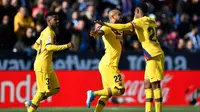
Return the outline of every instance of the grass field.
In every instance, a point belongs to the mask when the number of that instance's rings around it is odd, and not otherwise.
[[[94,108],[91,108],[91,109],[80,107],[82,108],[41,108],[40,107],[39,112],[93,112]],[[144,112],[144,107],[113,107],[111,108],[105,108],[103,112]],[[194,107],[190,106],[192,107],[163,107],[163,112],[200,112],[200,107]],[[6,109],[0,109],[0,112],[26,112],[26,109],[20,108],[10,108]]]

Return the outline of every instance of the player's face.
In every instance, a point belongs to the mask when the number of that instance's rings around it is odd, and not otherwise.
[[[135,16],[134,14],[135,18],[138,18],[142,17],[142,12],[140,8],[138,7],[136,7],[134,12]]]
[[[122,19],[122,15],[120,11],[116,11],[116,12],[113,17],[115,19],[116,23],[121,23]]]
[[[59,20],[58,16],[52,16],[51,20],[50,21],[50,25],[54,28],[56,28],[59,24]]]

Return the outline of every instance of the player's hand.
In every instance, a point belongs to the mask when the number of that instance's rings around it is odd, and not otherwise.
[[[74,46],[75,45],[71,42],[70,42],[67,44],[68,48],[73,48]]]
[[[90,32],[90,36],[94,37],[95,39],[98,35],[98,31],[96,30],[91,30]]]
[[[94,23],[100,24],[101,26],[105,25],[103,24],[105,23],[100,20],[95,20]]]

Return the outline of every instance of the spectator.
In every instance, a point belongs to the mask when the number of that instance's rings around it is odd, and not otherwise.
[[[187,14],[182,14],[180,18],[180,23],[177,28],[177,30],[179,34],[179,35],[182,39],[186,33],[189,32],[190,25],[189,22],[189,15]]]
[[[17,11],[10,3],[12,2],[9,0],[2,0],[2,6],[0,6],[0,21],[2,21],[4,15],[8,15],[9,19],[10,19],[9,24],[9,26],[10,24],[13,29],[13,20],[15,19],[13,19]]]
[[[14,19],[14,31],[16,34],[17,38],[22,38],[24,36],[26,29],[30,27],[34,27],[34,22],[32,18],[30,17],[32,16],[28,16],[27,13],[27,12],[25,7],[21,7],[17,14],[16,15]]]
[[[141,52],[142,50],[140,46],[140,43],[137,41],[133,41],[131,46],[132,46],[133,51],[137,52]]]
[[[194,51],[200,51],[200,35],[198,33],[198,27],[199,26],[195,25],[191,28],[193,29],[183,37],[186,39],[187,39],[191,40],[193,45]]]
[[[122,0],[103,0],[103,2],[108,2],[116,6],[116,8],[121,9],[120,2]]]
[[[72,22],[74,27],[77,27],[79,20],[78,21],[79,16],[77,11],[74,11],[72,14]]]
[[[186,43],[186,50],[189,52],[194,53],[195,51],[193,47],[193,44],[191,40],[188,40]]]
[[[161,28],[158,28],[157,31],[157,36],[159,41],[162,47],[163,44],[164,46],[164,42],[163,41],[166,36],[166,32],[165,34]]]
[[[105,8],[102,14],[102,20],[106,22],[109,22],[108,13],[110,9],[111,8]]]
[[[84,11],[87,7],[87,2],[84,0],[78,0],[79,6],[79,11]]]
[[[173,52],[176,48],[178,37],[179,39],[177,32],[175,31],[173,31],[167,35],[165,39],[165,45],[168,49],[168,50]]]
[[[65,27],[65,29],[70,22],[71,20],[72,15],[73,17],[72,12],[73,12],[69,5],[69,2],[65,0],[65,1],[62,2],[62,12],[61,10],[62,14],[62,17],[59,19],[62,19],[63,23],[63,24]]]
[[[132,0],[122,0],[122,12],[123,16],[130,16],[132,13]]]
[[[35,38],[36,34],[35,31],[31,28],[27,28],[25,36],[24,35],[22,42],[23,40],[24,46],[24,51],[28,54],[26,55],[31,56],[34,52],[33,48],[32,50],[32,46],[35,42],[36,40],[36,36]]]
[[[31,28],[27,28],[26,33],[23,38],[23,41],[26,47],[30,47],[35,43],[36,39],[35,35],[36,37],[36,35],[35,31]]]
[[[45,20],[43,20],[45,15],[46,15],[48,11],[44,3],[44,0],[38,0],[37,5],[36,7],[32,8],[32,15],[33,19],[37,20],[36,21],[42,22]]]
[[[18,0],[12,0],[11,2],[11,6],[13,6],[16,12],[18,10],[19,6]]]
[[[190,17],[191,16],[194,14],[198,15],[199,17],[200,15],[200,1],[198,0],[191,0],[190,9],[190,15],[191,13]]]
[[[59,23],[60,23],[59,27],[56,31],[57,37],[57,43],[61,44],[68,42],[72,39],[76,44],[78,46],[70,50],[77,51],[87,51],[91,52],[95,51],[102,52],[103,46],[101,38],[97,39],[98,40],[92,38],[88,35],[90,30],[94,27],[94,20],[108,21],[108,11],[113,8],[119,8],[124,16],[123,18],[123,22],[127,22],[132,21],[134,12],[131,10],[139,3],[143,1],[139,0],[0,0],[0,21],[4,20],[3,21],[0,26],[0,33],[5,36],[0,37],[0,48],[11,49],[14,45],[16,40],[11,37],[16,38],[16,34],[18,38],[18,46],[22,45],[20,42],[26,47],[26,44],[30,44],[30,40],[27,37],[26,31],[29,32],[34,31],[36,37],[39,37],[41,31],[45,26],[44,18],[45,14],[49,11],[54,11],[58,13],[60,19]],[[146,0],[149,7],[149,17],[156,19],[158,28],[157,31],[157,35],[162,48],[166,48],[171,51],[177,51],[184,52],[187,44],[187,51],[192,52],[196,52],[200,51],[200,39],[197,31],[198,29],[200,33],[200,26],[199,22],[200,12],[198,9],[200,9],[200,0],[178,0],[158,1]],[[123,51],[125,52],[130,49],[136,49],[136,51],[140,51],[141,47],[138,47],[137,40],[131,37],[135,35],[130,35],[123,38]],[[196,24],[195,27],[190,27],[191,24]],[[13,45],[8,46],[4,43],[8,43]],[[33,19],[36,23],[38,24],[34,25]],[[20,50],[24,52],[24,49]],[[15,32],[15,35],[12,33]],[[163,49],[164,51],[167,49]]]
[[[76,52],[80,51],[81,35],[80,32],[77,30],[75,30],[72,35],[71,39],[71,43],[72,41],[74,43],[74,47],[69,50]]]
[[[91,26],[95,25],[93,24],[94,20],[99,20],[100,19],[98,14],[95,9],[95,6],[93,5],[89,5],[87,8],[86,12],[85,13],[84,17],[83,17],[86,22],[85,27],[86,29],[91,30],[92,27]],[[93,38],[89,38],[90,48],[91,51],[96,51],[96,40]],[[87,31],[88,33],[90,32],[88,31]]]
[[[9,22],[10,20],[8,15],[5,15],[3,18],[2,22],[0,26],[0,36],[1,34],[0,41],[0,49],[8,50],[12,50],[13,48],[14,42],[15,44],[15,38],[16,40],[15,35],[12,29],[12,28],[9,24]]]
[[[190,7],[190,3],[188,2],[191,0],[177,0],[176,11],[177,9],[177,16],[178,16],[183,13],[185,13],[189,14],[190,12],[189,13],[190,9],[189,11]]]
[[[51,7],[50,6],[50,11],[56,12],[60,12],[60,11],[62,8],[62,3],[59,1],[53,1]]]
[[[86,10],[84,15],[83,16],[83,17],[86,21],[86,28],[89,29],[90,29],[93,24],[94,20],[98,20],[101,19],[97,16],[99,16],[95,9],[95,6],[94,5],[90,5],[86,8],[88,9]]]
[[[181,37],[178,41],[177,46],[177,50],[175,51],[181,52],[185,52],[186,50],[185,46],[185,42],[183,38],[182,40]]]
[[[77,31],[79,31],[79,35],[81,36],[80,39],[81,40],[80,43],[80,51],[88,51],[89,49],[89,36],[86,30],[85,29],[85,21],[84,20],[80,20],[76,28]]]
[[[61,28],[59,28],[61,35],[68,35],[69,36],[70,35],[71,37],[70,33],[67,32],[68,29],[69,31],[72,26],[71,19],[73,10],[72,12],[72,10],[69,6],[69,2],[65,0],[65,1],[62,2],[62,8],[59,13],[60,23],[62,23],[58,26]],[[66,41],[66,37],[63,37],[63,41]]]
[[[40,34],[44,28],[44,25],[40,23],[37,23],[35,27],[36,33],[36,37],[39,37],[40,35]]]
[[[30,27],[26,29],[25,34],[22,38],[18,39],[14,47],[13,52],[26,52],[28,56],[29,55],[30,57],[31,53],[32,55],[33,49],[31,48],[33,44],[34,44],[36,40],[35,33],[32,28],[30,28]]]

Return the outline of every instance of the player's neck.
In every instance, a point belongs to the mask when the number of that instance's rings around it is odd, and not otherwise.
[[[117,22],[115,20],[111,19],[110,18],[110,23],[115,24]]]
[[[50,26],[48,26],[51,30],[55,31],[55,28],[54,28]]]

